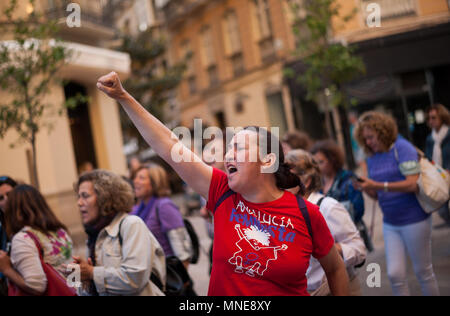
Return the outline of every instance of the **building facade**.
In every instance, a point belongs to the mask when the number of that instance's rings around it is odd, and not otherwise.
[[[214,0],[204,1],[174,0],[164,2],[162,8],[168,33],[170,37],[170,59],[176,61],[187,60],[187,70],[183,81],[178,91],[177,98],[180,115],[180,125],[192,127],[194,118],[202,118],[204,126],[233,127],[242,127],[250,125],[256,125],[268,127],[275,126],[280,127],[280,135],[295,128],[290,95],[287,86],[283,84],[283,73],[284,61],[294,48],[294,39],[285,18],[287,7],[285,1],[273,0]]]
[[[165,0],[161,5],[170,39],[171,60],[188,59],[188,69],[177,95],[181,125],[192,127],[194,118],[202,118],[205,125],[214,125],[219,127],[256,125],[280,127],[280,134],[295,128],[304,130],[317,139],[327,136],[325,124],[325,109],[305,99],[306,92],[294,81],[284,79],[283,68],[293,66],[297,72],[305,71],[300,67],[295,67],[297,59],[293,56],[296,41],[292,29],[293,24],[289,4],[295,1],[301,8],[304,0],[211,0],[207,1]],[[378,109],[391,113],[397,118],[401,132],[421,147],[428,131],[424,119],[424,108],[438,101],[450,107],[446,84],[449,80],[449,53],[448,26],[450,15],[448,0],[337,0],[343,16],[356,8],[356,13],[351,20],[344,22],[337,19],[333,22],[333,33],[330,40],[358,46],[357,54],[363,58],[367,71],[365,75],[346,87],[348,94],[358,100],[359,104],[354,110],[359,113],[371,109]],[[342,119],[338,111],[333,111],[333,128],[339,130]]]
[[[117,103],[96,89],[96,82],[99,77],[111,71],[116,71],[124,80],[129,74],[130,60],[128,55],[108,49],[106,44],[115,36],[113,20],[108,19],[108,10],[112,10],[107,1],[35,1],[35,6],[30,6],[27,0],[18,1],[20,14],[27,14],[35,10],[42,12],[48,17],[58,20],[61,27],[60,36],[72,51],[73,56],[61,71],[61,77],[70,82],[67,86],[54,85],[45,101],[59,109],[67,97],[75,95],[80,92],[88,96],[89,102],[78,106],[75,110],[65,111],[62,116],[49,114],[54,126],[50,133],[44,129],[37,135],[37,165],[41,191],[57,215],[68,227],[77,247],[82,247],[85,234],[81,224],[81,220],[77,205],[77,198],[72,186],[77,180],[80,167],[88,161],[95,168],[107,169],[122,175],[127,175],[126,161],[123,152],[123,143]],[[27,145],[21,145],[11,149],[9,145],[17,140],[17,134],[12,130],[0,142],[0,174],[4,174],[26,183],[31,183],[30,150]],[[66,20],[71,11],[66,11],[69,2],[78,2],[81,9],[81,27],[69,27]],[[0,7],[1,11],[9,2],[2,0]],[[0,98],[8,97],[0,90]]]
[[[339,22],[334,23],[334,40],[357,47],[356,53],[361,56],[366,66],[366,74],[345,87],[347,94],[358,100],[358,105],[352,109],[358,113],[374,109],[392,114],[397,120],[401,134],[412,141],[420,148],[424,148],[426,136],[430,131],[426,125],[425,116],[425,109],[433,103],[441,103],[450,108],[449,84],[450,80],[450,3],[446,0],[358,0],[344,1],[340,2],[343,16],[355,8],[357,12],[351,20],[345,23]],[[314,110],[310,103],[304,100],[304,95],[295,83],[290,81],[290,89],[296,108],[300,114],[298,124],[311,129],[311,121],[317,121],[323,118],[323,112]],[[309,119],[311,114],[315,114],[315,119]],[[338,123],[343,117],[333,120]]]

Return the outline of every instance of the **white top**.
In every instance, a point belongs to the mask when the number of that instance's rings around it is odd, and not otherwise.
[[[362,239],[348,212],[343,205],[336,200],[330,197],[325,197],[320,206],[320,210],[325,219],[333,237],[336,243],[340,244],[343,254],[343,259],[346,265],[350,277],[355,276],[354,266],[363,262],[366,257],[366,249]],[[318,260],[311,257],[310,265],[307,271],[308,286],[307,288],[309,292],[316,290],[321,284],[325,274]],[[324,195],[317,193],[313,193],[309,196],[308,201],[316,205]]]
[[[96,263],[93,274],[93,280],[100,296],[163,296],[164,294],[150,280],[151,273],[153,272],[158,276],[160,280],[165,280],[166,276],[166,270],[164,253],[160,245],[154,236],[148,229],[145,223],[138,217],[125,214],[116,216],[112,222],[99,233],[96,243],[95,251]],[[123,241],[120,243],[119,233]],[[82,296],[89,293],[82,292]],[[120,224],[123,221],[121,228],[119,232]]]
[[[45,292],[47,285],[47,279],[41,264],[39,251],[34,241],[26,232],[31,232],[37,237],[44,252],[44,261],[52,266],[63,275],[63,265],[69,264],[73,261],[72,256],[72,241],[67,233],[62,229],[55,233],[51,233],[47,236],[40,232],[29,227],[24,227],[21,231],[14,235],[12,239],[11,250],[11,262],[15,270],[19,272],[28,287],[40,293]]]

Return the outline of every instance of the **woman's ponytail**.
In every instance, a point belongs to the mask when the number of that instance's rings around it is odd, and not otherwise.
[[[283,190],[292,188],[299,187],[300,191],[299,192],[300,195],[304,195],[305,189],[304,185],[298,176],[294,174],[290,171],[290,166],[286,163],[283,162],[279,167],[278,171],[275,173],[276,183],[276,184],[279,189],[283,189]]]

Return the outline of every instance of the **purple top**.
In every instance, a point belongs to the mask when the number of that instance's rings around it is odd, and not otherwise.
[[[405,175],[401,172],[402,165],[410,168],[409,174],[416,174],[420,172],[418,161],[418,155],[416,150],[413,145],[400,136],[396,141],[394,146],[387,152],[377,153],[367,159],[369,177],[374,180],[380,182],[398,182],[406,179]],[[396,226],[402,226],[416,223],[425,220],[429,215],[424,212],[419,203],[414,193],[392,192],[386,192],[382,191],[377,191],[379,203],[384,215],[383,221],[388,224]],[[396,150],[398,154],[396,158]]]
[[[176,229],[184,226],[183,218],[177,206],[168,198],[158,198],[154,197],[146,204],[143,202],[133,207],[131,215],[139,216],[146,224],[149,229],[157,239],[164,251],[166,256],[173,256],[174,254],[167,235],[170,230]],[[159,220],[156,212],[158,206]]]

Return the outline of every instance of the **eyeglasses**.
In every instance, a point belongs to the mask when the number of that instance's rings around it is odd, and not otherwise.
[[[6,199],[10,193],[11,192],[8,192],[2,195],[0,195],[0,202],[3,202],[5,199],[6,201]]]

